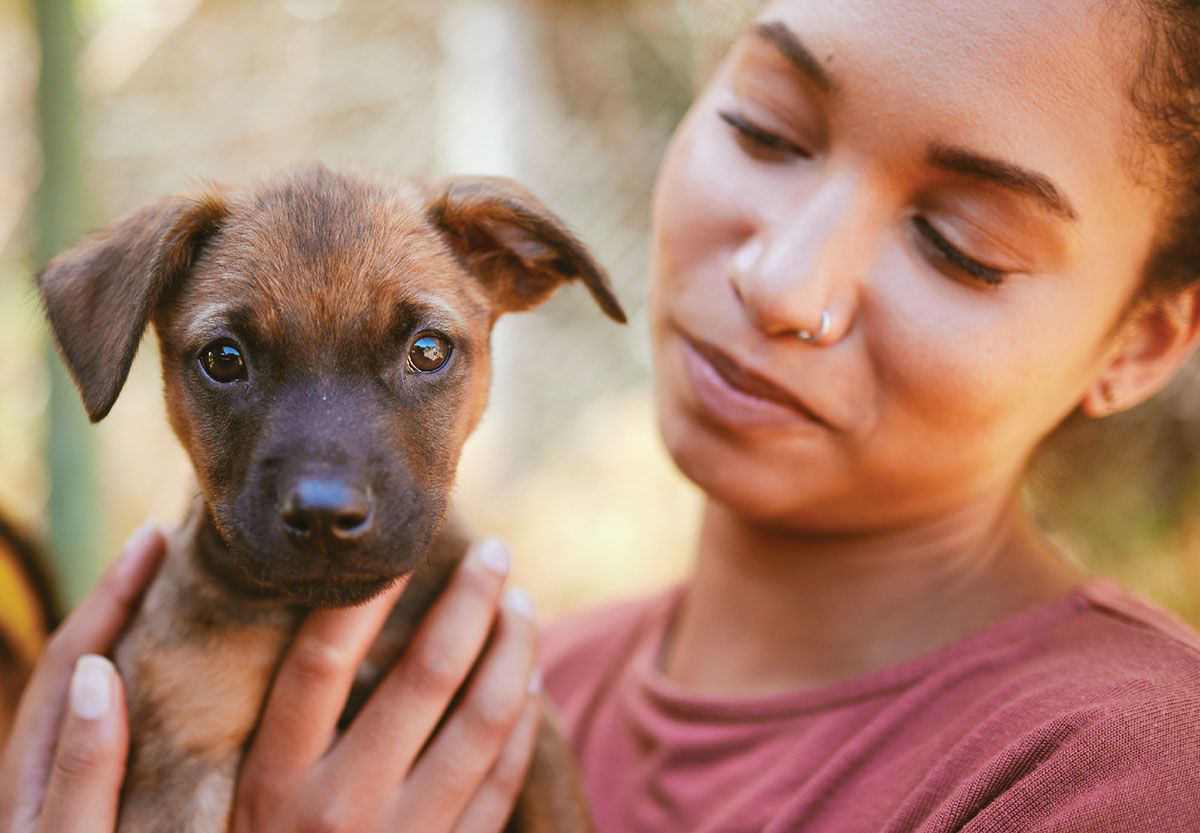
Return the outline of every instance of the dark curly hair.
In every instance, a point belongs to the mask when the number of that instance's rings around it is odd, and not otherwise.
[[[1161,150],[1167,169],[1166,187],[1170,204],[1143,272],[1138,299],[1161,297],[1200,283],[1200,0],[1137,0],[1147,24],[1138,70],[1130,87],[1130,98],[1141,115],[1146,136]]]

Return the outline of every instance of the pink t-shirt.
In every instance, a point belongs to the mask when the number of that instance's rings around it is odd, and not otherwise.
[[[655,663],[665,628],[682,594],[681,588],[572,619],[548,629],[543,645],[546,689],[563,713],[601,833],[882,833],[1010,833],[1200,833],[1200,635],[1175,618],[1132,597],[1112,580],[1097,577],[1067,596],[1031,607],[932,653],[837,684],[783,695],[733,699],[694,695],[666,680]]]

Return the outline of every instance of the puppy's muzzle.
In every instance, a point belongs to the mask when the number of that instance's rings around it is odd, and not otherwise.
[[[298,477],[285,489],[280,508],[280,520],[287,535],[295,544],[322,550],[332,549],[341,545],[352,545],[368,533],[372,524],[371,497],[369,488],[340,477],[307,475]]]

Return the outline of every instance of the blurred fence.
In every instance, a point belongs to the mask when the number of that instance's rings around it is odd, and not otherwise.
[[[609,267],[632,323],[620,329],[595,314],[585,293],[567,289],[538,312],[504,319],[495,334],[496,373],[488,416],[465,452],[456,499],[474,531],[504,534],[516,548],[519,576],[550,613],[661,584],[683,574],[690,552],[699,496],[673,472],[654,432],[644,308],[648,205],[655,169],[669,136],[709,67],[758,2],[751,0],[94,0],[79,7],[82,179],[79,205],[94,226],[164,192],[187,191],[203,180],[241,181],[303,158],[422,175],[472,171],[517,176],[562,214]],[[38,49],[30,3],[0,0],[0,502],[19,519],[44,529],[50,488],[45,461],[48,378],[39,354],[46,336],[28,283],[35,264],[33,196],[41,171],[35,116]],[[1158,439],[1113,480],[1077,474],[1109,454],[1092,448],[1047,470],[1056,500],[1049,523],[1069,520],[1080,556],[1200,622],[1200,527],[1188,523],[1197,466],[1193,405],[1174,395],[1113,426]],[[146,344],[114,412],[95,430],[97,518],[91,558],[98,564],[114,552],[121,536],[149,513],[172,521],[187,499],[189,469],[165,425],[154,345]]]

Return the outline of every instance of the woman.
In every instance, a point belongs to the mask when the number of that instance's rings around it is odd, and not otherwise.
[[[694,572],[678,591],[588,616],[553,633],[544,652],[547,689],[563,707],[603,831],[1200,830],[1200,637],[1103,580],[1084,581],[1033,528],[1017,491],[1036,445],[1067,418],[1100,418],[1151,397],[1180,368],[1200,332],[1200,4],[1193,2],[948,4],[858,0],[777,0],[744,34],[679,128],[660,170],[654,209],[653,315],[660,426],[675,463],[707,494]]]
[[[562,705],[603,831],[1002,831],[1179,831],[1200,829],[1196,762],[1200,755],[1200,637],[1103,581],[1084,582],[1032,528],[1016,490],[1038,443],[1066,418],[1099,418],[1153,396],[1181,366],[1199,335],[1200,154],[1194,120],[1200,77],[1200,10],[1194,0],[1017,0],[1002,4],[900,3],[893,0],[775,0],[743,35],[679,129],[661,171],[654,208],[653,306],[660,427],[677,465],[708,494],[693,576],[677,591],[590,615],[553,631],[545,655],[547,690]],[[239,794],[238,829],[290,828],[288,796],[353,808],[337,829],[369,830],[405,801],[407,830],[498,829],[512,774],[528,752],[520,727],[488,745],[461,749],[467,772],[440,772],[437,792],[413,790],[410,747],[401,766],[358,755],[324,767],[326,715],[307,739],[303,722],[257,736]],[[119,707],[103,712],[111,741],[57,770],[47,766],[58,714],[31,705],[7,759],[41,761],[37,789],[57,790],[47,813],[92,806],[90,829],[110,830],[123,726]],[[330,715],[381,604],[307,623],[343,648],[325,686],[283,669],[267,706],[266,728],[279,701],[319,691]],[[37,691],[61,704],[73,657],[104,650],[122,617],[101,592],[91,610],[104,627],[51,653]],[[474,607],[452,592],[429,633],[452,633],[461,622],[480,646],[479,615],[496,605],[499,577]],[[127,599],[154,561],[138,553],[108,592]],[[59,757],[89,728],[71,711],[62,726]],[[303,748],[302,765],[270,774],[291,747]],[[37,802],[26,803],[24,830],[36,830]],[[513,710],[502,725],[525,726]]]

